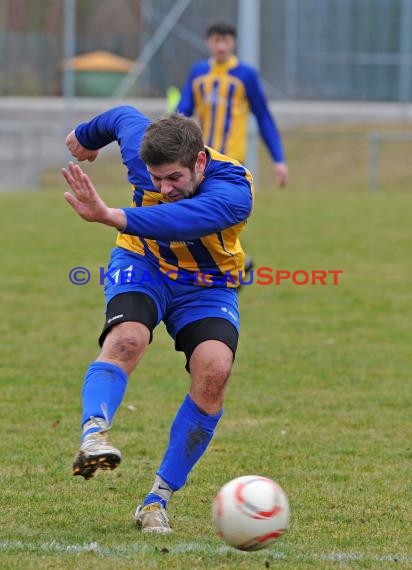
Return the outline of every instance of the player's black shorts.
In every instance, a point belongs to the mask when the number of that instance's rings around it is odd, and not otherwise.
[[[156,304],[152,298],[144,293],[134,292],[126,292],[115,296],[109,301],[106,311],[106,321],[99,339],[101,347],[111,327],[122,322],[139,322],[145,325],[150,331],[150,342],[152,341],[153,333],[158,317]],[[234,359],[236,353],[239,335],[237,329],[226,318],[208,317],[197,320],[186,325],[177,333],[175,340],[175,350],[184,352],[186,357],[186,369],[189,370],[188,365],[192,353],[199,344],[207,340],[217,340],[223,342],[232,350]]]
[[[101,334],[99,338],[99,343],[101,347],[107,335],[112,326],[124,322],[139,322],[147,326],[150,332],[150,343],[152,340],[152,334],[157,322],[157,308],[155,303],[151,297],[143,293],[135,292],[126,292],[115,296],[109,302],[106,309],[106,320]]]
[[[175,350],[184,352],[186,357],[186,368],[189,372],[189,364],[190,358],[195,348],[201,343],[207,340],[217,340],[222,342],[228,346],[232,351],[234,360],[237,349],[239,334],[236,328],[227,320],[223,318],[207,317],[190,323],[182,328],[177,334],[175,342]]]

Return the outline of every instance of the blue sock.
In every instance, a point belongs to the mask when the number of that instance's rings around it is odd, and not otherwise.
[[[170,487],[166,481],[164,480],[157,474],[155,478],[153,486],[150,492],[146,496],[144,500],[143,504],[146,505],[153,503],[160,503],[166,510],[168,502],[175,491]]]
[[[154,493],[149,493],[145,498],[143,504],[144,505],[146,505],[154,503],[160,503],[163,508],[166,509],[167,507],[167,501],[159,495],[158,495]]]
[[[104,418],[111,424],[114,416],[123,398],[127,384],[127,374],[118,366],[110,363],[100,362],[92,362],[86,374],[82,392],[83,408],[82,425],[86,423],[91,417]],[[84,436],[95,431],[99,431],[99,428],[92,428],[82,435]]]
[[[223,408],[217,415],[209,415],[201,411],[188,394],[184,400],[176,415],[171,427],[169,443],[164,457],[157,473],[170,487],[174,492],[182,487],[186,482],[189,473],[196,463],[204,453],[214,434],[215,428],[223,413]]]

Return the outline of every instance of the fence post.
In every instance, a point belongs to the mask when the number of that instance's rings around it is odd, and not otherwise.
[[[372,133],[368,135],[368,170],[369,188],[371,191],[375,191],[379,190],[379,180],[380,146],[381,138],[378,133]]]
[[[240,59],[260,70],[260,16],[261,12],[260,0],[255,0],[251,3],[250,0],[238,0],[238,53]],[[248,150],[246,160],[246,166],[252,173],[258,186],[259,159],[257,141],[258,143],[258,127],[254,116],[249,116],[248,123],[247,144]]]

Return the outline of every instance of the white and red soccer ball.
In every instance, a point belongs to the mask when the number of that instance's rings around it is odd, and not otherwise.
[[[271,544],[283,534],[288,526],[290,511],[287,495],[277,482],[265,477],[256,475],[249,475],[236,478],[223,485],[213,501],[213,519],[219,536],[230,545],[238,549],[246,551],[253,551],[265,548]]]

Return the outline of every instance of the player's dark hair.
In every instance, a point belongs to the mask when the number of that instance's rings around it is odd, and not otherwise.
[[[229,35],[235,38],[237,34],[235,26],[228,22],[219,21],[221,22],[216,22],[210,25],[209,26],[206,31],[206,38],[208,38],[212,35],[216,34],[217,35]]]
[[[195,121],[177,113],[157,120],[148,127],[144,136],[140,149],[140,156],[145,163],[150,166],[158,166],[177,162],[193,171],[200,151],[204,150],[204,145],[200,128]]]

